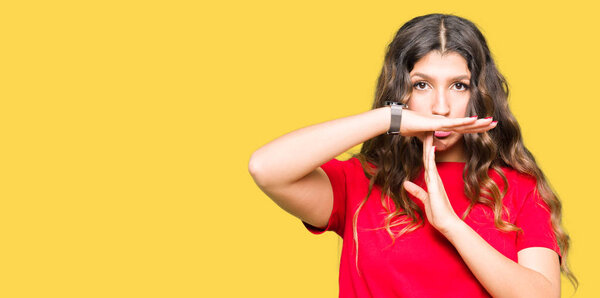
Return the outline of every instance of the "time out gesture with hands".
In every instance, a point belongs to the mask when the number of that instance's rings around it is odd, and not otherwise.
[[[437,170],[435,159],[435,147],[432,146],[433,140],[433,132],[427,132],[423,141],[423,152],[424,176],[428,191],[413,183],[408,180],[404,182],[404,188],[411,194],[423,202],[425,209],[427,219],[432,226],[443,234],[446,234],[454,224],[461,220],[455,212],[448,198],[441,179]]]

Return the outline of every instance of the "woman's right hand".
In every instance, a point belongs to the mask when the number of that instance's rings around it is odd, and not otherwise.
[[[460,118],[449,118],[438,115],[424,115],[408,109],[404,109],[402,112],[402,117],[400,130],[400,134],[404,136],[416,136],[428,131],[452,131],[460,133],[478,133],[487,131],[496,127],[498,121],[493,121],[492,117],[480,119],[477,119],[476,116]]]

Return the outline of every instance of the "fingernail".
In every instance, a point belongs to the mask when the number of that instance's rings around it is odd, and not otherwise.
[[[436,149],[436,146],[433,146],[433,150],[435,153]]]
[[[492,117],[487,117],[483,119],[486,119],[484,120],[492,119]]]
[[[497,121],[492,121],[492,124],[497,124],[499,122]]]
[[[478,116],[476,115],[472,116],[469,118],[478,118]]]

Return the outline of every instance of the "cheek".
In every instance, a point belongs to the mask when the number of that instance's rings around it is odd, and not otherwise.
[[[467,107],[466,105],[459,110],[459,115],[458,113],[457,118],[459,118],[466,117],[467,113]]]
[[[426,99],[418,96],[415,96],[413,93],[407,102],[407,104],[409,109],[418,112],[427,112],[428,108],[426,104]]]
[[[469,103],[468,97],[465,101],[465,99],[457,100],[455,105],[452,110],[452,117],[456,118],[465,117],[467,113],[468,101]]]

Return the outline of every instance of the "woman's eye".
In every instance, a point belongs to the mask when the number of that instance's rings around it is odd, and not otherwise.
[[[421,90],[425,89],[427,86],[428,85],[424,82],[418,82],[413,85],[416,89]]]
[[[456,83],[455,85],[457,88],[457,90],[464,91],[462,90],[467,90],[469,86],[467,84],[461,83]]]

